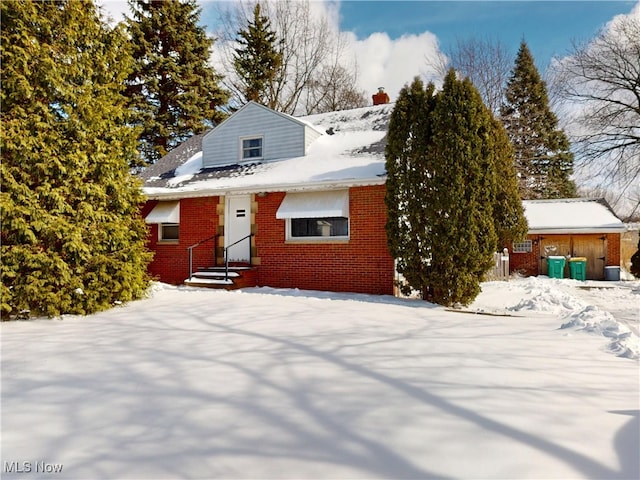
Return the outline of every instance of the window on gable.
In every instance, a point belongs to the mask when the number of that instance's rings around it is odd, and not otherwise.
[[[532,241],[530,240],[525,240],[521,242],[513,242],[513,247],[512,249],[513,253],[528,253],[532,252]]]
[[[251,138],[246,138],[242,139],[242,160],[254,159],[258,159],[263,157],[263,137],[253,137]]]

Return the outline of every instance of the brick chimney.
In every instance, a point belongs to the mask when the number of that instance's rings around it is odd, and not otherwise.
[[[371,96],[373,100],[373,105],[378,105],[385,104],[389,103],[390,100],[388,94],[384,91],[384,87],[379,87],[378,91],[379,92]]]

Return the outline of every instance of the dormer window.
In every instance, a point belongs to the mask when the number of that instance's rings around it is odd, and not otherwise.
[[[261,135],[256,137],[246,137],[241,139],[242,147],[242,160],[261,159],[263,156],[263,138]]]

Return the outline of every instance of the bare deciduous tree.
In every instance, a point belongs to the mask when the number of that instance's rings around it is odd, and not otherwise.
[[[338,105],[342,108],[352,108],[366,104],[366,96],[355,87],[357,80],[357,71],[355,59],[346,59],[347,47],[345,36],[332,27],[326,16],[313,14],[309,0],[264,0],[260,2],[263,13],[268,16],[278,37],[282,56],[282,62],[269,87],[269,105],[276,110],[291,114],[308,114],[326,111]],[[218,34],[223,47],[222,60],[227,77],[226,84],[235,95],[237,103],[241,104],[245,102],[240,94],[231,60],[235,45],[233,40],[237,32],[246,25],[256,2],[252,0],[226,5],[220,15],[223,27]]]
[[[498,113],[504,97],[504,91],[514,60],[514,56],[498,39],[482,38],[476,38],[462,39],[458,38],[454,46],[430,65],[443,77],[450,67],[457,71],[461,76],[469,78],[480,93],[484,102],[494,114]]]
[[[562,85],[561,93],[565,101],[564,110],[572,119],[570,131],[576,152],[577,166],[584,177],[592,176],[594,185],[607,188],[617,193],[613,199],[614,205],[625,200],[635,202],[631,214],[640,211],[640,123],[640,17],[632,14],[615,20],[588,43],[574,46],[574,53],[556,64],[556,72],[559,79],[556,84]]]

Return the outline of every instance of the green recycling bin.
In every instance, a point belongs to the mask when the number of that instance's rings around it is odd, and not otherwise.
[[[548,276],[551,278],[560,278],[560,279],[564,277],[564,270],[566,259],[564,256],[547,256],[548,270]]]
[[[570,278],[577,280],[586,281],[586,267],[587,257],[574,257],[569,259]]]

